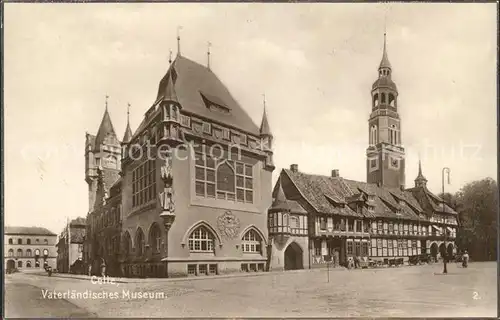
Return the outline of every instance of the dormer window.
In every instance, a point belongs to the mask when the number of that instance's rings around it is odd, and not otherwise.
[[[230,113],[230,108],[218,97],[203,93],[200,92],[202,98],[207,108],[211,110],[220,112],[225,113]]]
[[[230,130],[226,128],[223,128],[223,138],[227,140],[230,140]]]

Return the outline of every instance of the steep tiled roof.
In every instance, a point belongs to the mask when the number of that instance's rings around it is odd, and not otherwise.
[[[115,131],[109,114],[107,108],[106,108],[100,125],[95,139],[94,148],[100,148],[101,144],[105,143],[106,144],[117,144],[118,140]]]
[[[218,122],[241,129],[252,134],[259,135],[259,129],[246,112],[232,96],[228,89],[210,69],[180,55],[178,55],[167,73],[160,82],[158,93],[157,100],[163,97],[167,94],[166,90],[169,84],[170,70],[175,71],[172,75],[176,96],[184,111]],[[208,108],[203,98],[202,93],[208,101],[212,97],[216,97],[212,103],[216,104],[228,109],[228,113]]]
[[[307,174],[286,169],[281,172],[290,178],[290,179],[306,200],[317,212],[350,216],[380,217],[413,220],[420,220],[425,217],[421,215],[422,209],[417,200],[410,191],[401,191],[400,189],[381,187],[373,184],[335,177]],[[373,211],[363,207],[360,213],[353,210],[344,204],[348,203],[363,201],[371,202],[374,209]],[[367,196],[374,196],[373,200],[369,200]]]
[[[56,236],[56,234],[43,227],[27,227],[9,226],[5,226],[5,234],[27,235],[39,235]]]
[[[337,191],[332,182],[333,178],[317,175],[311,175],[284,169],[283,171],[288,175],[291,180],[304,196],[306,201],[318,212],[329,214],[334,214],[346,216],[354,216],[361,217],[362,215],[354,211],[344,204],[345,202],[342,196]]]

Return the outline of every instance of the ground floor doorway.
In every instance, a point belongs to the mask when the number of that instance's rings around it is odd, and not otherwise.
[[[292,243],[288,245],[285,251],[284,256],[284,269],[287,270],[292,270],[303,269],[303,250],[297,243],[293,242]]]

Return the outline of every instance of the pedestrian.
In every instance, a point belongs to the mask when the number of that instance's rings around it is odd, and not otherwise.
[[[465,250],[463,255],[462,258],[462,266],[463,268],[467,268],[468,267],[468,263],[469,257],[467,250]]]
[[[356,269],[360,267],[360,260],[358,256],[354,256],[354,266]]]

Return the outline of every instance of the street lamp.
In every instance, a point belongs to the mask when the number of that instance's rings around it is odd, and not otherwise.
[[[451,170],[447,167],[442,168],[442,201],[443,213],[445,213],[444,189],[445,179],[444,180],[445,172],[447,175],[447,183],[450,184],[450,174]],[[447,237],[446,222],[443,228],[444,230],[444,248],[445,246],[444,253],[443,261],[444,265],[443,274],[447,274],[447,265],[446,261],[447,257],[447,248],[446,243]]]

